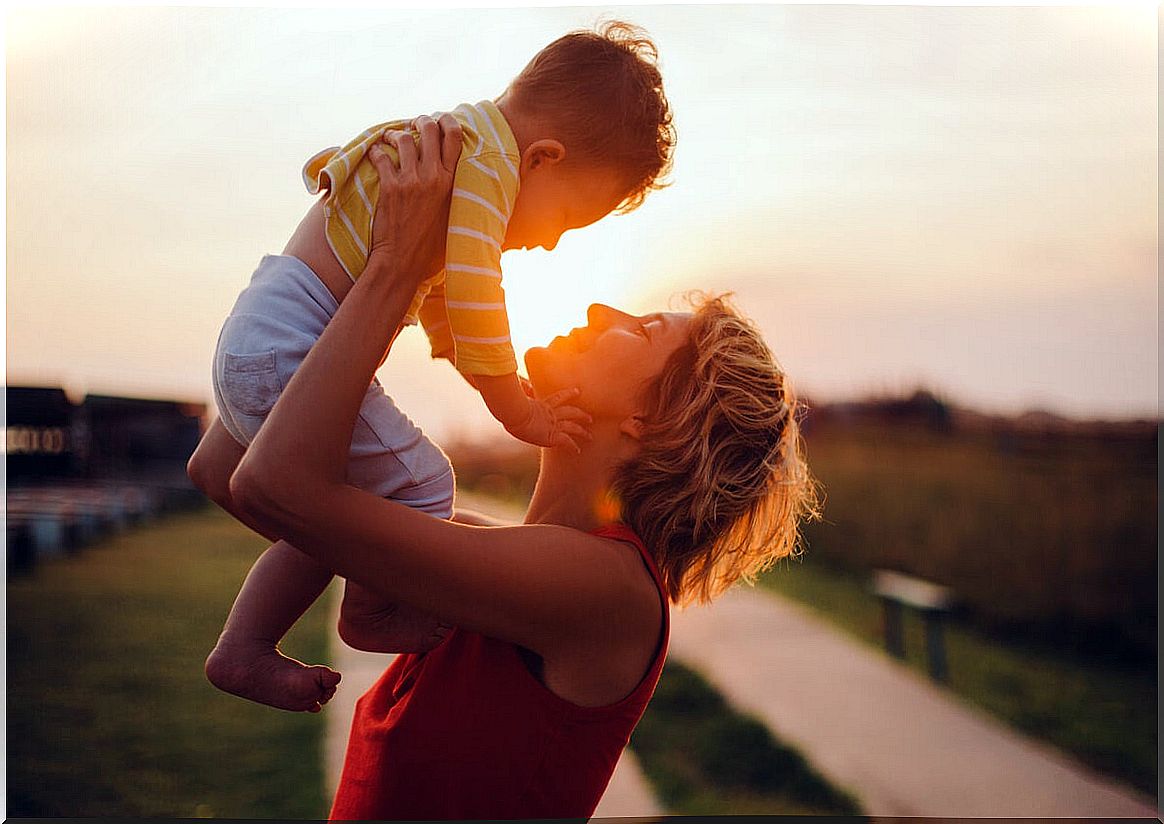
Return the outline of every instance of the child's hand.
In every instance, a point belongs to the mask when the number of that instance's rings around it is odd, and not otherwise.
[[[565,401],[575,399],[581,391],[576,388],[570,388],[555,393],[541,400],[530,397],[527,417],[519,424],[506,424],[505,429],[516,438],[535,445],[547,447],[567,446],[576,453],[581,453],[580,444],[590,439],[589,424],[593,422],[591,416],[578,407],[566,404]]]

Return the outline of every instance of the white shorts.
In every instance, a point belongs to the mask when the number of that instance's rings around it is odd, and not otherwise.
[[[229,433],[244,446],[252,441],[281,393],[339,306],[330,292],[307,265],[295,257],[266,255],[262,259],[248,286],[239,296],[220,333],[214,358],[213,385],[218,412]],[[348,482],[357,487],[442,518],[451,518],[455,486],[452,467],[447,457],[394,403],[375,379],[365,394],[354,429],[348,468]]]

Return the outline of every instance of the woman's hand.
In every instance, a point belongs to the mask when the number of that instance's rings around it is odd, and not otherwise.
[[[418,138],[410,132],[388,130],[382,139],[397,150],[399,168],[380,144],[373,145],[367,154],[379,174],[380,186],[373,222],[368,264],[362,277],[389,270],[417,285],[443,268],[453,176],[462,146],[462,134],[459,122],[450,114],[442,114],[437,122],[425,115],[412,122]]]

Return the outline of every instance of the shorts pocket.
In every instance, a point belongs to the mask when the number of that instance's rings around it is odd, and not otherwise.
[[[227,352],[223,353],[223,363],[222,384],[227,404],[244,415],[264,416],[272,409],[283,387],[276,368],[276,353],[273,349],[261,353],[240,355]]]

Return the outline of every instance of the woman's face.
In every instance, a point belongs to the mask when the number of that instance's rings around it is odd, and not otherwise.
[[[597,419],[620,420],[637,412],[641,390],[648,381],[658,375],[666,361],[687,339],[692,315],[685,313],[657,313],[640,316],[630,315],[601,304],[592,304],[587,311],[588,326],[573,329],[568,335],[555,338],[548,346],[530,349],[524,357],[531,381],[540,397],[564,388],[577,387],[582,391],[576,403]]]

